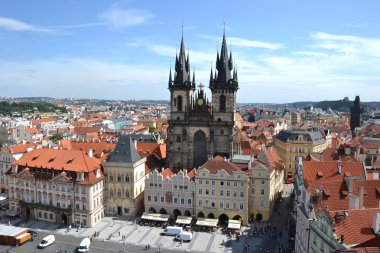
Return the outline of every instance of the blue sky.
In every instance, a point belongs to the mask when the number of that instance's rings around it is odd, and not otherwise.
[[[152,0],[118,1],[71,0],[61,1],[42,0],[32,1],[0,1],[0,96],[14,97],[27,96],[73,97],[119,99],[169,99],[167,84],[170,66],[174,65],[176,51],[179,47],[181,36],[181,26],[183,22],[185,46],[190,50],[190,63],[196,74],[196,82],[207,86],[211,64],[215,66],[216,53],[222,39],[224,21],[226,25],[227,44],[232,50],[239,78],[238,102],[285,102],[337,99],[347,96],[351,99],[360,94],[362,101],[379,101],[380,85],[380,1],[329,0],[307,1],[302,0],[272,1],[209,1],[205,0],[181,1],[156,1]]]

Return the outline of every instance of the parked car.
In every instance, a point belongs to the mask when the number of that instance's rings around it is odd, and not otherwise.
[[[89,249],[91,242],[90,238],[87,237],[83,239],[77,249],[78,252],[88,252],[89,250]]]
[[[192,239],[192,234],[191,232],[187,232],[186,231],[182,232],[182,233],[175,236],[175,240],[180,241],[190,242]]]
[[[168,226],[160,232],[162,233],[160,234],[165,235],[170,235],[175,236],[181,234],[183,231],[182,227],[170,226]]]
[[[38,248],[44,248],[54,243],[55,243],[55,236],[53,235],[49,235],[45,237],[44,237],[40,243],[39,242]]]

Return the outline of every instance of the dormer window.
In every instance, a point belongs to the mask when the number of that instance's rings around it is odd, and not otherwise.
[[[78,172],[77,175],[77,181],[84,181],[84,172]]]
[[[48,162],[49,162],[49,163],[54,161],[55,160],[55,156],[54,158],[50,158]]]
[[[69,164],[73,162],[75,158],[69,160],[65,163],[68,164]]]

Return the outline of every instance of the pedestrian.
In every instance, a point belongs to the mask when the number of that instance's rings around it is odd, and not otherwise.
[[[120,235],[120,233],[122,232],[118,231],[119,237]]]
[[[93,238],[91,236],[90,238],[90,242],[92,242]]]
[[[148,244],[148,251],[150,248],[150,244]]]

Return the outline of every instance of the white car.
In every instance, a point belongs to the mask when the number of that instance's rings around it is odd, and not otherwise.
[[[45,237],[44,237],[40,243],[39,243],[38,247],[40,248],[44,248],[54,243],[55,243],[55,236],[53,235],[49,235]]]

